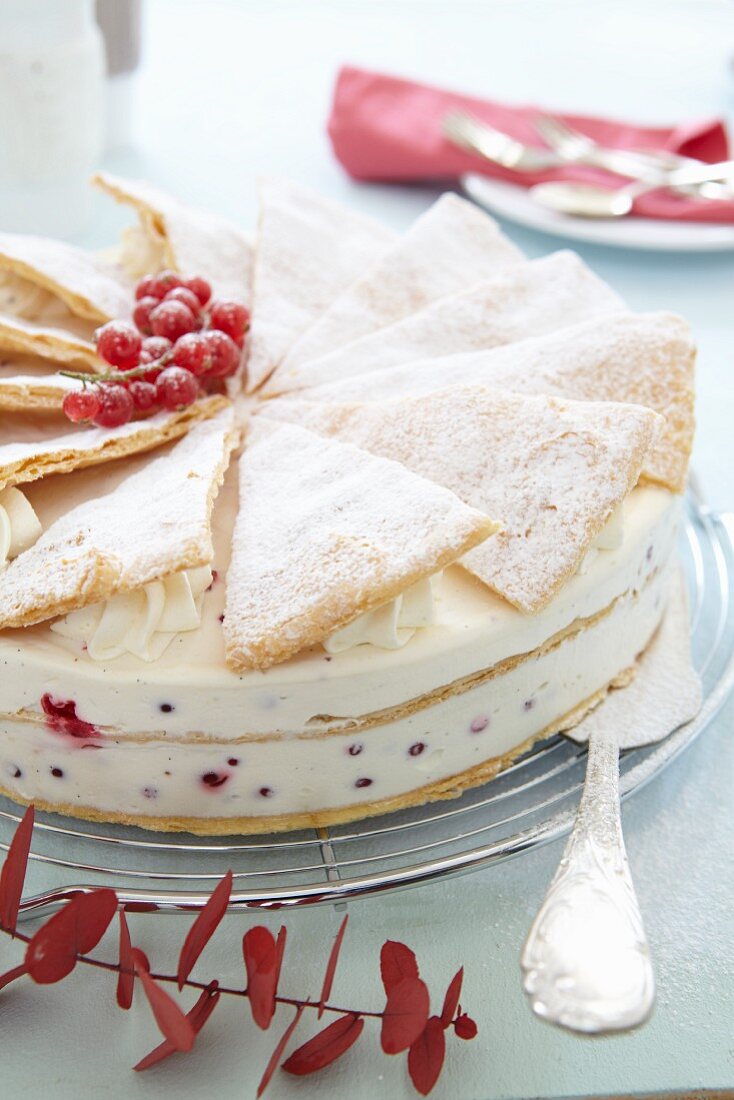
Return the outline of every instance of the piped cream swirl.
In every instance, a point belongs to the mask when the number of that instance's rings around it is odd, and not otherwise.
[[[365,644],[388,650],[401,648],[411,640],[417,629],[432,625],[435,621],[435,607],[432,581],[430,577],[421,580],[390,602],[362,615],[329,637],[323,644],[328,653],[334,654]]]
[[[42,532],[42,526],[32,506],[22,492],[12,487],[0,491],[0,569],[36,542]]]
[[[146,662],[153,662],[159,658],[178,634],[198,629],[200,625],[203,596],[212,581],[212,572],[209,565],[175,574],[161,581],[152,582],[134,591],[121,593],[104,602],[74,611],[51,625],[51,629],[62,636],[83,642],[89,657],[96,661],[109,661],[125,654],[131,654]]]
[[[577,572],[582,575],[586,573],[598,555],[600,551],[616,551],[623,545],[625,526],[625,501],[622,501],[618,507],[614,510],[604,526],[594,540],[579,564]]]

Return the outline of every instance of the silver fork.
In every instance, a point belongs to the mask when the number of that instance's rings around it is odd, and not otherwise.
[[[653,178],[656,174],[704,163],[691,158],[660,150],[627,150],[607,148],[555,116],[541,114],[533,121],[537,132],[558,155],[568,163],[581,163],[639,179]],[[677,188],[680,192],[700,197],[729,200],[734,197],[734,191],[728,183],[712,183]]]
[[[565,160],[554,151],[537,149],[523,144],[504,133],[464,112],[453,112],[443,117],[442,130],[445,137],[464,150],[477,154],[505,168],[520,171],[534,172],[551,167],[559,167]]]
[[[556,134],[545,138],[551,149],[540,149],[526,145],[466,112],[453,112],[444,117],[442,127],[444,136],[461,148],[479,155],[508,169],[531,172],[562,166],[569,163],[580,163],[603,167],[634,179],[648,179],[653,173],[660,175],[660,167],[633,152],[606,150],[580,134],[575,137]]]

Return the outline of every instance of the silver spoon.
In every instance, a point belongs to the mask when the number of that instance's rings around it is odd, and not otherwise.
[[[627,1029],[646,1021],[654,1004],[655,986],[649,949],[625,851],[619,814],[619,747],[611,736],[590,736],[586,780],[576,822],[557,871],[528,936],[521,958],[525,989],[537,1015],[571,1030],[590,1033]]]
[[[568,181],[549,182],[536,185],[528,190],[531,197],[541,204],[560,213],[587,218],[608,218],[623,217],[631,212],[635,199],[645,193],[660,189],[734,178],[734,161],[727,161],[716,164],[682,168],[659,174],[654,178],[632,182],[619,189],[610,189],[591,184]]]
[[[642,660],[635,680],[623,691],[612,693],[603,705],[568,734],[579,742],[589,738],[586,780],[574,827],[556,873],[528,935],[521,957],[524,989],[536,1014],[549,1022],[582,1033],[604,1033],[637,1027],[647,1019],[654,1004],[655,986],[650,954],[624,845],[620,818],[619,749],[657,742],[699,712],[701,697],[700,681],[691,663],[688,610],[681,577],[677,579],[663,624]]]

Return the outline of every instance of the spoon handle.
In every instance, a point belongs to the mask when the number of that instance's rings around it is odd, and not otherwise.
[[[654,980],[648,946],[627,860],[620,822],[618,746],[613,738],[595,734],[590,737],[586,779],[576,821],[559,866],[527,938],[521,957],[525,991],[536,1015],[574,1031],[593,1033],[625,1029],[639,1025],[649,1016],[654,1000]]]

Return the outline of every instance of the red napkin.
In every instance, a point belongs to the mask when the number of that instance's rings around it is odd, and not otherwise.
[[[387,180],[456,179],[461,173],[473,171],[528,186],[542,181],[573,178],[618,187],[624,181],[614,174],[576,165],[533,173],[509,171],[456,148],[442,136],[441,122],[450,109],[463,109],[526,144],[544,147],[533,126],[533,119],[542,109],[532,106],[512,107],[389,76],[345,66],[337,78],[328,130],[336,156],[349,174],[360,180]],[[729,158],[729,141],[723,122],[715,119],[668,128],[646,128],[618,121],[566,114],[557,116],[606,147],[663,149],[712,163]],[[655,191],[638,198],[633,211],[640,216],[696,221],[734,222],[734,202],[683,198],[666,191]]]

